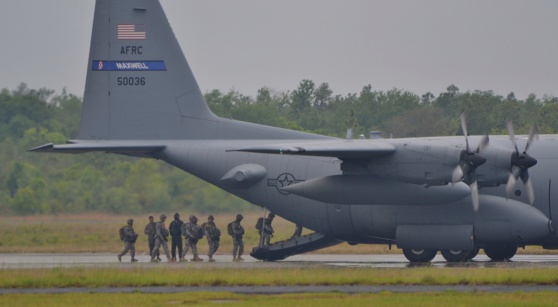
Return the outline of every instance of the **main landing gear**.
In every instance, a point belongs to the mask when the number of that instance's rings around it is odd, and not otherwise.
[[[493,261],[508,261],[517,253],[517,246],[511,245],[503,245],[501,246],[492,246],[483,248],[486,255]],[[479,248],[475,248],[474,250],[442,250],[441,253],[445,260],[453,263],[466,262],[471,260],[479,253]],[[424,249],[403,249],[403,253],[408,260],[413,263],[426,263],[431,261],[436,256],[437,252],[436,250]]]
[[[480,249],[476,248],[473,250],[443,250],[441,251],[442,255],[446,261],[454,263],[460,262],[464,262],[469,261],[473,258],[478,254],[479,250]]]
[[[516,254],[517,250],[517,246],[507,245],[503,245],[505,246],[501,246],[487,247],[483,249],[485,253],[491,260],[496,261],[507,261],[509,260]]]
[[[411,262],[418,263],[425,263],[429,262],[436,256],[437,252],[436,250],[424,249],[403,249],[403,253],[407,259]]]

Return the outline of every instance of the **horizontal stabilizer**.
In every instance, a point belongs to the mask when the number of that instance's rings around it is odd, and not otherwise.
[[[314,156],[335,157],[343,159],[372,158],[387,155],[393,153],[396,149],[394,145],[383,141],[378,142],[367,140],[344,140],[337,139],[333,140],[321,140],[301,142],[276,144],[268,144],[245,147],[227,151],[234,151],[260,153],[267,154],[282,154],[299,155]]]
[[[29,151],[34,152],[70,153],[75,154],[91,152],[99,152],[116,153],[130,155],[140,155],[142,156],[149,155],[166,147],[164,145],[160,145],[131,143],[127,143],[124,141],[102,141],[98,142],[70,143],[67,144],[55,145],[51,143],[39,146],[29,150]]]

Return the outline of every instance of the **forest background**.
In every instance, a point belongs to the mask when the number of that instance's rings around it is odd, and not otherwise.
[[[26,152],[32,148],[49,142],[62,143],[78,136],[82,99],[65,91],[57,93],[49,89],[30,89],[23,83],[13,90],[3,89],[0,94],[0,215],[70,214],[89,212],[128,214],[155,212],[187,211],[203,213],[212,212],[241,212],[258,209],[244,201],[161,161],[95,153],[77,155],[41,154]],[[310,80],[302,80],[296,89],[286,92],[275,92],[266,87],[260,89],[255,97],[246,96],[234,90],[223,92],[216,90],[205,93],[205,99],[214,113],[222,117],[338,137],[345,137],[347,127],[352,127],[355,135],[364,134],[367,138],[369,131],[381,131],[384,137],[417,137],[438,135],[443,136],[460,135],[459,113],[467,111],[469,134],[506,134],[505,126],[506,120],[512,120],[517,134],[527,133],[532,124],[536,124],[540,134],[558,133],[558,98],[551,96],[538,97],[533,94],[522,100],[511,93],[504,97],[489,91],[472,91],[462,92],[453,84],[444,92],[435,95],[430,92],[420,95],[400,89],[376,91],[369,85],[363,87],[360,93],[336,95],[327,83],[317,84]]]

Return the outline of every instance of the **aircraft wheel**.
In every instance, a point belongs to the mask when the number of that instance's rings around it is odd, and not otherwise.
[[[496,261],[502,261],[509,260],[516,254],[517,250],[517,246],[509,245],[505,245],[507,246],[500,246],[483,248],[485,253],[491,260]]]
[[[403,253],[407,259],[411,262],[418,262],[422,263],[429,262],[436,256],[437,252],[436,250],[422,249],[403,249]]]
[[[444,258],[446,261],[451,262],[464,262],[468,261],[473,258],[470,256],[473,254],[474,250],[442,250],[441,253]]]

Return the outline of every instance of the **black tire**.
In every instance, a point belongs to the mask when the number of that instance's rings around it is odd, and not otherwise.
[[[470,256],[473,254],[474,250],[442,250],[441,253],[444,258],[446,261],[454,263],[460,262],[464,262],[468,261],[473,258]]]
[[[517,250],[517,246],[509,245],[505,245],[507,246],[501,246],[487,247],[483,249],[485,253],[491,260],[496,261],[505,261],[509,260],[516,254]]]
[[[403,253],[408,260],[413,263],[424,263],[429,262],[436,256],[437,252],[436,250],[422,249],[403,249]]]

